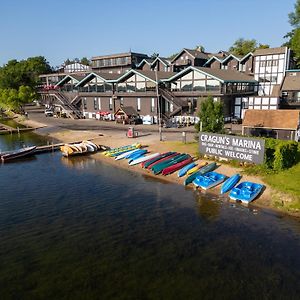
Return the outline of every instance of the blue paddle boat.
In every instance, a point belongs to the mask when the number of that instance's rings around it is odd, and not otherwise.
[[[196,187],[200,187],[205,190],[209,189],[219,184],[225,180],[226,176],[222,174],[215,172],[209,172],[203,175],[198,175],[193,182],[193,183]]]
[[[240,180],[241,176],[240,174],[236,174],[234,175],[229,178],[222,184],[221,191],[220,193],[223,194],[229,191],[236,185],[239,180]]]
[[[247,204],[254,200],[259,194],[262,191],[263,185],[257,183],[249,182],[242,182],[232,189],[229,195],[230,199],[238,201],[240,201]]]
[[[189,170],[195,166],[196,166],[196,163],[194,162],[191,163],[182,168],[178,171],[178,177],[180,177],[184,176],[187,172]]]

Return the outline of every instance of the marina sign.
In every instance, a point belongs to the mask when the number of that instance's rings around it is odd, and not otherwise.
[[[264,140],[260,139],[244,137],[227,135],[211,133],[201,132],[199,134],[199,152],[203,154],[212,155],[225,158],[258,164],[262,164],[264,160],[265,142]]]

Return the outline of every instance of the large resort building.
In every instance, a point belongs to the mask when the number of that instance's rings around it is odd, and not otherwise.
[[[245,111],[249,109],[274,110],[287,108],[292,109],[300,107],[300,72],[293,70],[290,50],[286,47],[259,49],[242,57],[239,57],[224,51],[217,53],[206,53],[199,50],[183,49],[172,59],[158,57],[151,58],[144,54],[130,52],[121,54],[92,57],[91,69],[82,69],[76,72],[65,72],[58,74],[50,74],[42,75],[43,87],[41,91],[41,97],[47,104],[59,106],[73,117],[95,118],[97,113],[104,112],[113,114],[121,107],[131,107],[137,111],[140,116],[151,116],[155,121],[159,113],[164,120],[169,120],[177,116],[184,116],[195,117],[199,109],[201,101],[211,95],[215,101],[222,101],[224,105],[224,113],[225,121],[244,118]]]

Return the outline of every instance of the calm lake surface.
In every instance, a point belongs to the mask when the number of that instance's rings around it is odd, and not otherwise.
[[[227,198],[204,194],[174,184],[166,183],[96,161],[90,156],[65,159],[58,153],[48,153],[19,161],[0,165],[0,299],[300,299],[300,222],[288,217],[283,217],[270,212],[228,203]],[[0,147],[2,151],[34,144],[47,144],[46,140],[28,132],[20,137],[16,135],[0,136]]]

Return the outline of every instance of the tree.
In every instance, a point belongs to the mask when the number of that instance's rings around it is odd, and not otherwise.
[[[86,57],[82,57],[84,58],[81,58],[80,62],[81,64],[89,66],[90,64],[90,60]]]
[[[195,50],[202,52],[205,52],[205,47],[201,45],[197,45],[195,48]]]
[[[296,28],[298,29],[295,29],[293,36],[290,41],[291,49],[293,50],[294,56],[296,63],[297,67],[300,67],[300,28]]]
[[[200,121],[196,126],[196,130],[200,131],[200,123],[202,124],[202,131],[217,133],[222,133],[224,129],[224,123],[223,106],[222,102],[213,100],[212,96],[208,96],[205,100],[201,102],[200,109],[200,111],[198,115],[200,119]]]
[[[297,0],[294,6],[295,10],[294,12],[289,13],[288,18],[289,16],[289,22],[293,28],[299,28],[300,26],[300,0]]]
[[[238,38],[234,43],[229,49],[229,52],[235,55],[238,55],[243,56],[250,52],[254,52],[257,47],[257,42],[255,39],[247,40],[243,39],[245,38]]]
[[[270,48],[270,45],[266,44],[259,44],[259,46],[255,49],[266,49]]]

